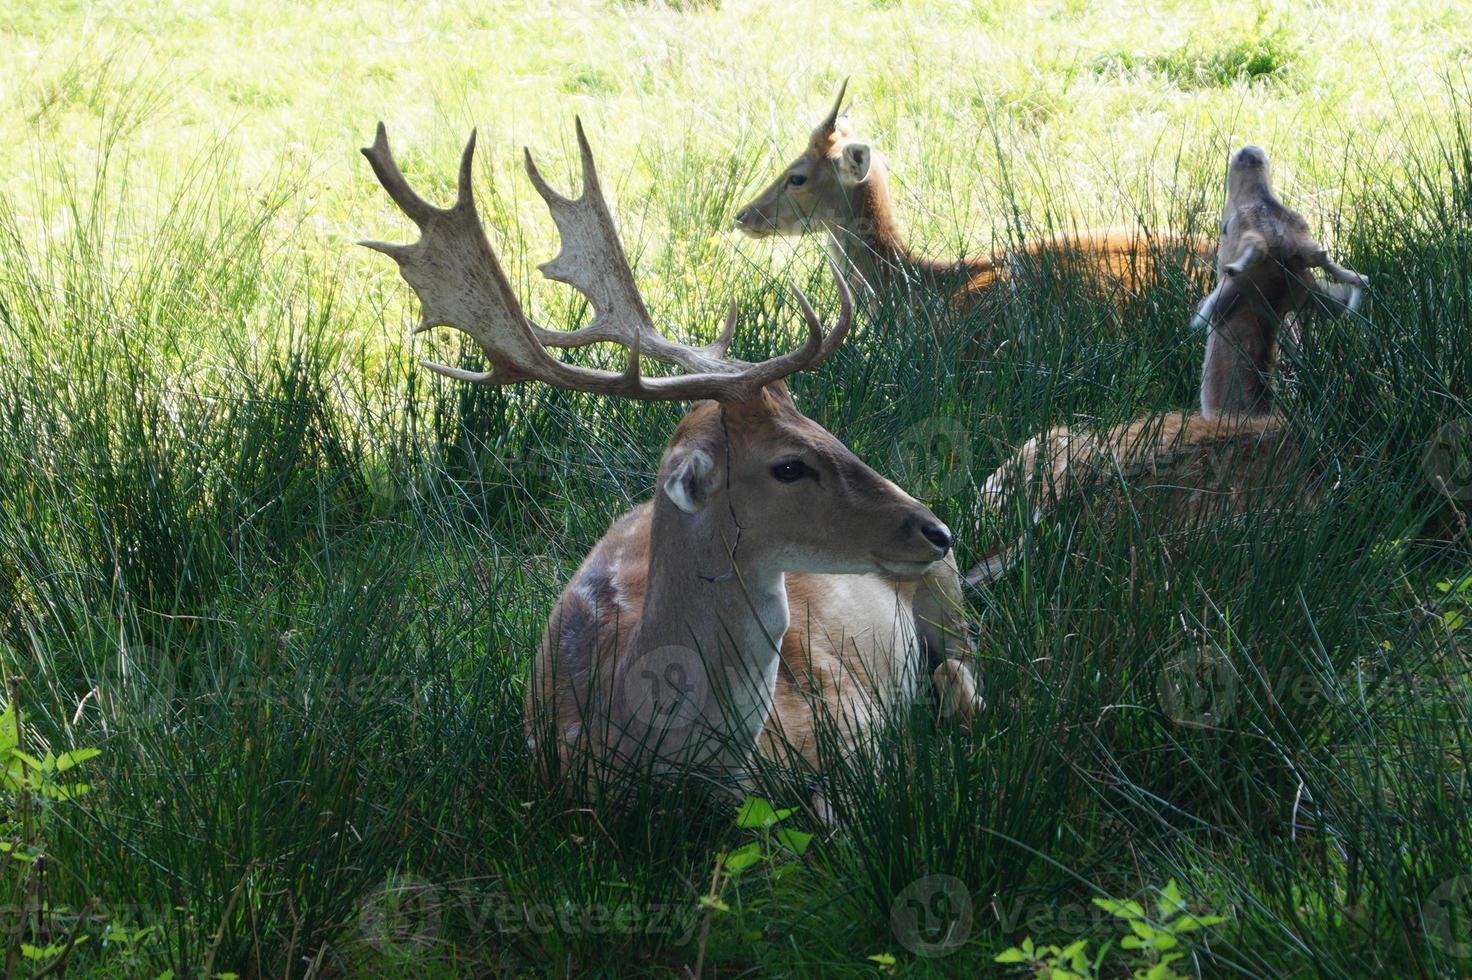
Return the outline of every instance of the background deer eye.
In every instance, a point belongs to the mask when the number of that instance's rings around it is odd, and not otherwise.
[[[778,480],[785,483],[792,483],[798,481],[808,474],[808,469],[801,461],[793,460],[775,464],[771,470],[773,477]]]
[[[788,176],[788,185],[794,187],[803,185],[807,179],[806,175],[793,173]]]

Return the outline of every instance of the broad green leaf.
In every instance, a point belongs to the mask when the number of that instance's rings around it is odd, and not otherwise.
[[[0,712],[0,754],[4,754],[19,744],[19,725],[13,706],[7,706],[2,714]]]
[[[1088,940],[1082,939],[1074,942],[1063,948],[1058,951],[1058,955],[1062,958],[1071,959],[1086,948]]]
[[[724,865],[727,871],[732,874],[737,874],[760,861],[762,856],[760,844],[756,842],[751,842],[728,853]]]
[[[1106,898],[1093,898],[1093,903],[1110,914],[1123,919],[1135,919],[1144,917],[1143,907],[1137,902],[1131,900],[1123,901]]]
[[[1182,914],[1165,926],[1174,933],[1184,933],[1223,922],[1226,918],[1219,916],[1197,916],[1189,914]]]
[[[787,828],[777,830],[775,837],[780,844],[799,856],[803,854],[813,839],[813,834]]]
[[[20,761],[33,770],[43,770],[45,767],[42,761],[18,748],[13,747],[10,751],[12,758]]]
[[[56,759],[56,771],[60,773],[68,770],[101,754],[101,749],[89,747],[77,749],[64,753]]]
[[[46,798],[59,801],[70,801],[88,793],[92,789],[89,783],[71,783],[66,785],[45,784],[40,787],[40,794]]]
[[[767,828],[786,818],[796,811],[794,807],[776,811],[767,800],[756,797],[745,797],[738,811],[737,824],[741,828],[754,829]]]
[[[994,959],[996,963],[1020,963],[1027,962],[1028,958],[1020,948],[1014,947],[1004,951],[996,956]]]
[[[1158,918],[1164,920],[1168,917],[1184,910],[1184,902],[1175,879],[1170,879],[1167,884],[1160,892],[1157,902]]]
[[[1152,940],[1159,934],[1158,930],[1147,921],[1140,919],[1128,920],[1128,924],[1130,928],[1136,935],[1145,940]]]

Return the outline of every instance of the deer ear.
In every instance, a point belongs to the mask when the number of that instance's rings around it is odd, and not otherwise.
[[[1239,254],[1236,259],[1223,265],[1222,271],[1228,276],[1235,277],[1260,262],[1267,258],[1267,243],[1263,236],[1256,232],[1248,232],[1242,236],[1239,246]]]
[[[663,482],[663,491],[678,508],[688,514],[699,513],[707,504],[717,488],[714,462],[710,454],[701,449],[679,450],[671,461],[668,475]]]
[[[868,143],[856,141],[844,144],[837,164],[838,176],[844,185],[855,185],[864,181],[870,175],[873,159],[873,149]]]
[[[1220,283],[1201,301],[1190,323],[1190,329],[1209,329],[1218,315],[1217,309],[1225,284]]]

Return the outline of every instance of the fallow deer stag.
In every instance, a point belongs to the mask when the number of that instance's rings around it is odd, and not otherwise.
[[[1219,255],[1219,283],[1198,308],[1195,319],[1208,326],[1198,413],[1175,413],[1130,422],[1096,434],[1060,426],[1032,440],[988,478],[982,489],[989,507],[1000,513],[1014,513],[1019,480],[1029,512],[1036,516],[1047,500],[1102,478],[1121,480],[1135,488],[1151,488],[1168,495],[1162,510],[1167,520],[1190,522],[1216,514],[1239,513],[1271,497],[1311,507],[1323,489],[1275,406],[1273,383],[1281,324],[1305,309],[1312,294],[1322,295],[1341,311],[1356,311],[1368,279],[1331,261],[1301,215],[1283,205],[1274,192],[1266,153],[1252,145],[1239,150],[1230,161]],[[973,584],[1003,573],[1015,549],[1001,547],[967,575]],[[1335,282],[1323,284],[1312,272],[1321,268]]]
[[[753,364],[726,356],[738,319],[734,301],[718,339],[704,347],[671,342],[656,329],[621,246],[580,120],[576,127],[584,186],[576,200],[564,197],[546,184],[527,151],[524,168],[558,225],[562,251],[539,269],[588,297],[591,322],[573,331],[546,330],[529,320],[483,231],[472,195],[473,133],[461,159],[456,203],[443,210],[417,195],[396,165],[381,123],[373,146],[363,151],[382,186],[422,233],[414,245],[363,243],[392,257],[423,305],[419,332],[446,325],[466,333],[485,353],[491,365],[483,374],[426,362],[431,371],[466,382],[506,385],[535,380],[567,390],[652,401],[694,401],[663,453],[655,497],[614,521],[561,592],[535,656],[527,696],[528,738],[543,762],[591,759],[594,781],[644,763],[659,770],[694,765],[739,775],[757,750],[817,762],[814,724],[828,713],[852,739],[881,706],[917,689],[925,645],[942,656],[933,676],[943,701],[965,710],[976,701],[970,667],[945,656],[961,589],[948,530],[927,508],[859,460],[838,439],[798,411],[782,379],[823,362],[846,339],[852,318],[852,298],[840,278],[841,314],[827,333],[802,293],[793,291],[807,326],[806,341],[788,353]],[[612,372],[574,365],[547,351],[605,342],[626,348],[626,368]],[[649,378],[640,371],[643,358],[664,363],[682,372]]]
[[[917,287],[946,296],[953,308],[969,309],[996,295],[1024,267],[1047,264],[1136,296],[1159,277],[1166,263],[1204,271],[1210,267],[1212,243],[1204,238],[1149,233],[1141,229],[1092,231],[1044,238],[1020,250],[951,260],[926,259],[911,252],[899,230],[890,194],[888,164],[870,143],[854,135],[848,112],[841,109],[847,85],[845,81],[831,109],[812,134],[807,147],[767,188],[736,214],[737,228],[752,238],[828,231],[830,250],[857,295],[876,297],[896,286]]]

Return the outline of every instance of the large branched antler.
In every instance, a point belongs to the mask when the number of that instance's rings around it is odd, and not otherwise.
[[[470,177],[476,138],[473,132],[461,158],[456,204],[446,210],[430,205],[411,188],[393,158],[382,122],[372,147],[362,150],[387,193],[421,231],[421,240],[409,246],[367,241],[362,244],[393,257],[424,310],[416,333],[447,325],[468,334],[490,358],[491,370],[480,374],[425,361],[425,366],[450,378],[498,385],[537,380],[566,389],[649,400],[713,399],[730,402],[747,400],[766,385],[821,362],[844,341],[852,320],[852,297],[837,268],[829,264],[840,291],[842,313],[828,334],[800,290],[793,289],[808,328],[807,338],[798,349],[756,364],[725,357],[736,323],[736,303],[732,301],[724,328],[715,343],[699,348],[670,341],[655,328],[639,292],[599,184],[590,148],[579,119],[576,128],[582,163],[583,191],[577,199],[565,198],[547,185],[527,151],[526,168],[533,185],[549,207],[563,242],[558,257],[538,267],[549,278],[568,283],[589,298],[595,316],[585,327],[571,331],[551,331],[534,324],[525,314],[483,230],[473,199]],[[548,352],[546,347],[579,347],[602,342],[621,344],[629,353],[623,372],[608,372],[565,363]],[[688,373],[669,377],[643,377],[639,358],[656,359]]]

